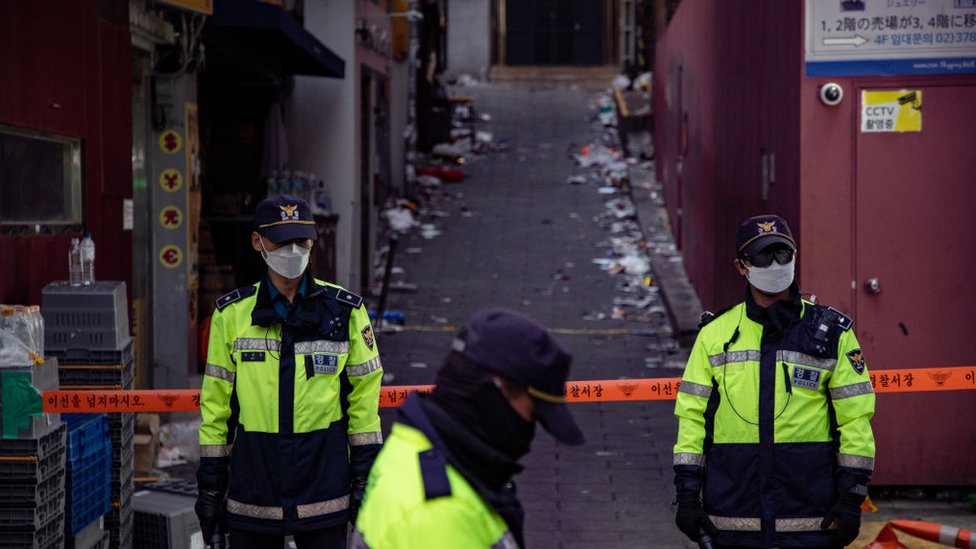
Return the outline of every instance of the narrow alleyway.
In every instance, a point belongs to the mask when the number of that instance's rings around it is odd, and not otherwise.
[[[507,151],[492,153],[465,167],[469,178],[461,184],[445,184],[442,200],[424,205],[447,215],[422,219],[435,222],[443,234],[426,240],[416,231],[401,239],[395,265],[405,270],[399,279],[419,285],[416,293],[391,293],[387,308],[404,311],[407,329],[378,336],[384,364],[391,385],[431,383],[453,337],[452,327],[461,326],[476,309],[490,305],[507,306],[527,313],[558,333],[575,358],[571,379],[584,380],[679,376],[680,370],[646,366],[645,357],[670,343],[662,315],[648,322],[610,319],[620,279],[604,272],[592,259],[605,256],[608,233],[596,219],[605,212],[606,196],[599,195],[596,184],[569,185],[566,177],[580,173],[567,151],[598,139],[601,129],[590,122],[592,92],[564,89],[508,89],[464,88],[464,93],[476,96],[475,107],[493,117],[487,128],[510,143]],[[532,548],[680,548],[689,546],[673,524],[671,454],[676,428],[671,402],[573,404],[573,410],[588,439],[586,446],[571,448],[559,445],[539,429],[524,471],[517,480],[527,514],[527,545]],[[383,411],[386,431],[396,412]]]

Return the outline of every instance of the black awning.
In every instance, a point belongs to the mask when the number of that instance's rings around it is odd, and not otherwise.
[[[216,0],[214,4],[214,13],[207,20],[204,30],[204,41],[209,47],[217,49],[222,55],[230,57],[241,63],[252,65],[261,72],[275,72],[339,78],[344,78],[345,62],[304,28],[297,20],[279,6],[255,0]]]

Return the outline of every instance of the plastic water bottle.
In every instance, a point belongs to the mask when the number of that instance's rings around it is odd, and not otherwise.
[[[91,237],[91,232],[85,232],[84,237],[80,244],[80,249],[82,272],[82,285],[92,285],[95,281],[95,245]]]
[[[71,286],[82,286],[82,266],[80,244],[80,239],[76,237],[71,239],[71,245],[69,251],[69,281]]]

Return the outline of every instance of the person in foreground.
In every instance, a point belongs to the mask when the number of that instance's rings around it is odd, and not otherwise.
[[[262,201],[256,208],[252,247],[269,266],[261,282],[234,290],[219,299],[212,321],[200,406],[203,421],[200,430],[201,460],[197,475],[199,494],[195,507],[207,545],[224,544],[223,535],[229,526],[230,546],[236,549],[282,547],[286,535],[292,535],[299,548],[346,549],[348,523],[352,522],[365,490],[366,477],[382,443],[378,407],[382,368],[370,321],[359,297],[342,288],[315,279],[307,270],[316,227],[308,204],[297,198],[278,195]]]
[[[579,446],[585,439],[566,406],[565,387],[572,358],[546,329],[526,316],[507,309],[491,308],[478,311],[455,339],[430,395],[412,394],[400,408],[399,415],[369,477],[366,495],[350,545],[355,549],[459,548],[510,549],[523,547],[523,512],[511,478],[522,469],[518,462],[530,449],[536,420],[560,442]]]
[[[832,308],[802,300],[794,276],[797,246],[785,220],[773,214],[748,218],[737,230],[735,268],[747,281],[744,301],[704,320],[685,369],[675,405],[679,425],[674,461],[678,528],[695,542],[707,533],[717,547],[807,547],[840,548],[857,538],[863,504],[874,463],[875,447],[870,421],[874,412],[875,398],[865,362],[849,318]]]

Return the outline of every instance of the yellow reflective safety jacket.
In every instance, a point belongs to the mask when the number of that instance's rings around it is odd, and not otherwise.
[[[441,548],[491,549],[518,549],[519,545],[503,517],[488,505],[473,485],[454,466],[447,463],[441,444],[433,444],[428,435],[436,440],[439,436],[424,419],[417,399],[414,395],[401,407],[401,413],[409,414],[418,426],[414,427],[400,422],[394,423],[392,430],[370,474],[365,497],[350,544],[350,549],[418,549]]]
[[[820,530],[821,521],[843,492],[864,493],[874,465],[875,447],[870,421],[874,411],[875,395],[850,319],[835,310],[800,300],[795,285],[791,299],[762,310],[750,297],[702,326],[686,366],[674,409],[680,425],[674,452],[675,485],[678,491],[701,492],[704,509],[718,529],[717,544],[780,547],[829,545],[831,530]]]
[[[370,321],[358,295],[307,276],[304,298],[297,298],[287,318],[281,318],[273,305],[267,281],[237,289],[219,299],[212,319],[207,362],[201,395],[202,424],[200,429],[201,463],[197,478],[201,488],[227,491],[230,528],[277,534],[315,530],[348,522],[351,478],[366,478],[382,442],[378,406],[382,369]]]

